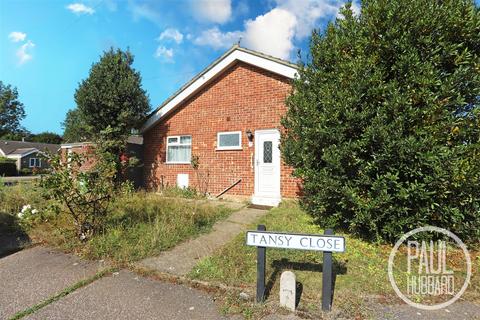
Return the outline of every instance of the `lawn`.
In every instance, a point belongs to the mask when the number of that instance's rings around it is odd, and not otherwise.
[[[343,234],[346,239],[346,252],[334,254],[334,270],[337,274],[335,286],[334,307],[340,315],[350,318],[367,318],[370,312],[369,307],[372,301],[379,303],[396,303],[400,301],[396,296],[388,280],[387,269],[388,258],[392,247],[388,245],[372,244],[352,237],[347,234]],[[267,289],[271,293],[266,302],[278,301],[279,281],[282,270],[293,270],[299,282],[303,285],[303,290],[299,309],[312,314],[318,314],[321,298],[322,276],[321,272],[322,254],[318,252],[280,249],[269,249],[267,251]],[[244,232],[209,258],[201,260],[188,276],[194,279],[222,283],[239,288],[254,294],[256,278],[256,248],[244,246],[245,238]],[[259,223],[266,225],[267,230],[318,234],[322,234],[323,230],[313,223],[311,217],[305,213],[294,203],[287,203],[278,208],[272,209]],[[474,275],[469,288],[463,297],[470,300],[480,301],[480,278],[478,272],[480,265],[478,254],[472,252]],[[239,306],[229,306],[233,310],[239,312]],[[239,301],[230,301],[230,304],[235,304]],[[256,229],[253,224],[250,229]]]
[[[16,186],[3,188],[3,200],[0,206],[0,228],[5,230],[23,228],[34,243],[44,243],[79,255],[88,259],[106,259],[117,265],[123,265],[157,254],[174,246],[178,243],[210,230],[215,222],[228,216],[233,211],[225,206],[213,205],[204,201],[200,203],[182,198],[163,197],[152,193],[139,192],[118,196],[111,207],[106,221],[102,229],[87,242],[82,242],[76,237],[71,217],[64,213],[57,215],[49,213],[49,202],[42,198],[41,188],[32,184],[21,184]],[[16,216],[23,206],[28,204],[39,211],[34,220],[27,224]]]

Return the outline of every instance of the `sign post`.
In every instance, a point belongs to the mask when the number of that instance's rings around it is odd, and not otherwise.
[[[267,232],[265,225],[258,225],[257,231],[247,231],[246,238],[246,245],[257,247],[257,278],[256,301],[263,302],[265,298],[265,275],[266,253],[266,248],[277,248],[307,250],[319,251],[323,251],[322,283],[322,311],[331,311],[333,293],[333,271],[332,252],[338,252],[340,253],[345,251],[345,241],[344,237],[333,235],[332,229],[327,229],[324,235],[297,234],[278,232]]]
[[[322,277],[322,311],[331,311],[331,309],[333,294],[332,287],[333,283],[333,279],[332,252],[330,251],[324,251],[323,254]],[[333,230],[327,229],[324,234],[327,235],[333,235]]]
[[[265,297],[265,281],[266,259],[266,247],[257,247],[257,278],[256,299],[257,303],[263,302]],[[257,228],[258,231],[265,231],[266,229],[265,225],[258,225]]]

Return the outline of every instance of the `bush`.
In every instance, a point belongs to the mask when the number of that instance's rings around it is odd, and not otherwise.
[[[365,0],[358,18],[349,10],[343,10],[344,19],[339,19],[322,34],[314,32],[310,46],[311,60],[299,70],[299,78],[294,83],[293,93],[288,99],[288,112],[283,121],[286,131],[282,138],[282,150],[286,162],[295,167],[295,175],[304,180],[303,207],[324,226],[342,228],[369,239],[395,241],[401,234],[418,226],[431,225],[447,228],[465,240],[479,241],[480,235],[480,100],[480,23],[480,11],[472,1]]]
[[[115,183],[116,171],[115,162],[105,155],[85,153],[72,153],[69,157],[68,161],[62,161],[61,157],[57,155],[53,156],[50,162],[51,168],[51,172],[43,178],[41,184],[47,191],[47,196],[59,203],[54,209],[59,213],[65,209],[74,221],[74,226],[78,237],[82,240],[88,240],[101,228],[108,213],[108,208],[112,201],[115,191]],[[91,168],[86,169],[85,164],[94,162]]]
[[[0,176],[16,176],[17,174],[17,172],[16,161],[12,159],[1,157],[0,158]]]

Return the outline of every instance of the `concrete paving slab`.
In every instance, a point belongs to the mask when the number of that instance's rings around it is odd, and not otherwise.
[[[50,297],[81,280],[92,276],[104,268],[103,264],[99,263],[83,261],[76,257],[59,252],[49,248],[39,246],[24,250],[0,259],[0,319],[5,319],[38,303]]]
[[[88,320],[115,319],[120,320],[124,319],[193,320],[204,320],[227,319],[220,315],[214,302],[206,293],[185,286],[155,281],[127,271],[121,271],[117,274],[102,278],[43,308],[26,319],[41,319],[62,320],[77,319]]]
[[[245,208],[241,210],[234,212],[230,217],[223,221],[217,222],[213,227],[212,232],[203,235],[178,245],[171,250],[163,252],[160,256],[145,259],[138,263],[140,267],[173,274],[180,276],[186,275],[197,263],[201,259],[210,255],[216,250],[231,240],[255,221],[269,211],[249,208]]]

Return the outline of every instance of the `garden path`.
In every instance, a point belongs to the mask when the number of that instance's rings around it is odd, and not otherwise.
[[[197,263],[201,259],[210,255],[216,250],[231,240],[259,218],[268,212],[267,210],[246,207],[235,212],[225,220],[217,222],[213,227],[211,232],[190,240],[178,245],[171,250],[163,252],[158,256],[145,259],[139,262],[138,266],[143,268],[160,272],[169,273],[178,276],[185,276]]]

